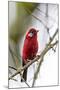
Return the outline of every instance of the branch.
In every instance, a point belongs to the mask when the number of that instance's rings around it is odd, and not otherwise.
[[[58,32],[58,27],[54,34],[50,39],[49,43],[46,45],[49,45],[53,40]]]
[[[40,61],[36,71],[34,75],[32,86],[33,87],[37,78],[41,65],[43,61],[43,57],[44,57],[43,55]],[[54,42],[56,43],[50,44],[49,48],[53,48],[58,42],[59,41]]]
[[[20,71],[20,75],[22,79],[28,87],[30,87],[27,82],[26,82],[22,76],[21,72]],[[17,71],[18,70],[14,67],[10,66],[8,67],[10,68]],[[16,79],[10,78],[13,80],[18,81]]]
[[[24,67],[20,68],[19,67],[16,73],[14,73],[10,78],[9,76],[9,80],[15,76],[28,67],[32,64],[37,61],[47,53],[47,51],[48,51],[59,42],[57,40],[54,44],[48,45],[50,46],[44,49],[44,50],[40,55],[36,56],[36,58],[32,60],[32,61],[27,63]]]
[[[43,61],[43,58],[41,58],[41,59],[38,66],[36,71],[34,75],[32,86],[33,87],[37,78],[40,68],[41,65]]]
[[[40,55],[36,56],[37,57],[32,60],[30,61],[32,62],[28,62],[25,66],[21,68],[22,67],[18,68],[19,69],[15,72],[17,73],[14,73],[10,78],[9,76],[9,80],[21,72],[25,69],[27,68],[32,64],[37,61],[42,57],[54,46],[58,43],[58,41],[52,45],[51,43],[56,35],[58,31],[58,28],[49,42],[46,46],[42,53]]]
[[[17,81],[17,79],[11,78],[11,80]]]
[[[17,71],[18,70],[14,67],[10,66],[8,67],[10,68]]]
[[[14,73],[10,78],[9,76],[9,80],[15,76],[28,67],[32,64],[37,61],[43,56],[48,52],[46,51],[49,51],[52,47],[53,46],[54,46],[59,42],[57,41],[56,43],[52,45],[51,47],[51,45],[42,52],[40,56],[36,56],[36,58],[32,60],[32,61],[27,63],[24,67],[18,69],[16,73]]]
[[[18,70],[13,67],[9,66],[9,68],[16,70]],[[18,81],[16,79],[12,78],[10,79],[16,81]],[[9,70],[9,71],[11,74],[13,73]]]

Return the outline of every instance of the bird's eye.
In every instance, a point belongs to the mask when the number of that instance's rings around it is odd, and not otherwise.
[[[29,37],[33,37],[33,33],[32,32],[28,34]]]

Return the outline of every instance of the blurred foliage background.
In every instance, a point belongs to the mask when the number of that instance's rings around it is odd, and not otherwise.
[[[14,21],[12,19],[11,26],[9,23],[9,32],[8,30],[9,38],[9,65],[13,66],[17,68],[20,66],[21,66],[21,59],[20,52],[19,43],[21,40],[27,29],[28,26],[29,28],[29,22],[30,24],[31,20],[30,14],[33,13],[33,12],[38,5],[37,3],[28,3],[22,2],[24,3],[20,2],[14,2],[15,3],[15,15],[16,13]],[[10,7],[12,10],[14,8],[12,3],[14,3],[12,2],[9,2],[9,9],[10,11]],[[11,13],[9,12],[9,22],[11,18],[10,19],[10,15],[12,15],[13,17],[14,11]],[[27,9],[32,13],[29,13],[25,10]]]

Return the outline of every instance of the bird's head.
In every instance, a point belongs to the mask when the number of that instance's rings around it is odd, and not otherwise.
[[[26,38],[31,38],[29,39],[36,37],[37,39],[37,32],[39,31],[33,28],[31,28],[28,32],[26,36]]]

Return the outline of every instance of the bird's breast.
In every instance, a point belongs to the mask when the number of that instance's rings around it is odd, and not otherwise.
[[[28,59],[32,59],[36,56],[38,49],[38,44],[37,39],[31,39],[33,40],[28,41],[30,40],[25,40],[23,48],[23,52],[22,55],[24,60]]]

